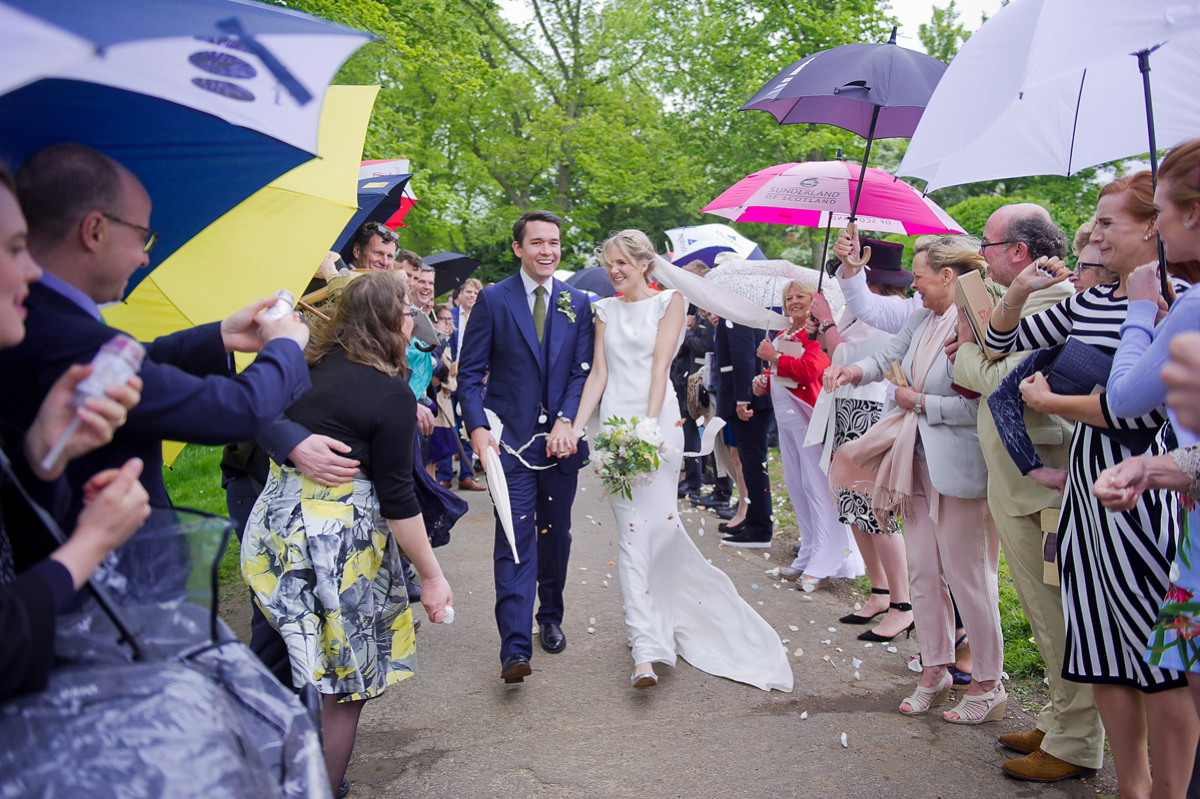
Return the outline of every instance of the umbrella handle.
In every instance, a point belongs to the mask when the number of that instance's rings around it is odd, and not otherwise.
[[[871,250],[871,246],[862,246],[860,257],[856,259],[852,256],[847,256],[845,260],[847,264],[856,268],[860,268],[867,264],[870,258]],[[852,222],[847,225],[847,230],[852,239],[857,233],[856,224]]]

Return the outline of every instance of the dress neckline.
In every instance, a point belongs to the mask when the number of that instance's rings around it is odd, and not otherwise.
[[[666,293],[667,290],[659,290],[648,297],[638,300],[632,300],[624,299],[624,296],[612,298],[627,304],[637,304],[651,300]]]

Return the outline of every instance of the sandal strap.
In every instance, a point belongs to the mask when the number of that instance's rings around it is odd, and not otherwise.
[[[888,604],[890,608],[898,610],[904,612],[912,611],[912,607],[911,603],[898,603],[892,602]]]
[[[871,592],[873,594],[890,595],[890,589],[872,587]]]

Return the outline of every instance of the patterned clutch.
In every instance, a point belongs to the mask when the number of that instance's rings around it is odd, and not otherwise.
[[[1112,365],[1112,357],[1092,346],[1073,338],[1068,338],[1048,370],[1046,375],[1049,386],[1054,393],[1064,395],[1086,395],[1104,390]]]

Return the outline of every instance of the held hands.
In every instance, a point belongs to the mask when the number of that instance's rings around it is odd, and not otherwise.
[[[756,353],[758,358],[768,362],[773,363],[778,352],[769,338],[765,338],[759,345]]]
[[[559,417],[555,422],[547,438],[546,453],[548,457],[556,457],[561,458],[573,455],[576,451],[579,437],[568,422]]]
[[[128,411],[140,401],[142,379],[135,375],[125,384],[110,387],[106,390],[107,398],[88,397],[82,407],[77,408],[72,404],[76,386],[93,372],[92,364],[71,366],[51,387],[25,437],[25,453],[30,467],[42,480],[53,480],[62,474],[67,462],[111,442],[116,429],[125,424]],[[70,424],[77,417],[80,423],[71,436],[59,459],[46,470],[41,467],[42,461]]]
[[[303,474],[320,484],[332,487],[350,481],[359,471],[359,460],[343,457],[340,453],[349,453],[351,448],[342,442],[327,436],[314,434],[301,441],[287,456]]]
[[[758,375],[753,379],[751,388],[754,396],[763,396],[769,392],[769,378],[765,375]]]
[[[1139,456],[1127,459],[1101,472],[1094,484],[1092,490],[1093,495],[1100,500],[1104,507],[1113,511],[1124,511],[1133,507],[1148,485],[1148,480],[1144,457]]]
[[[431,622],[439,624],[445,622],[445,609],[453,604],[452,592],[448,582],[442,574],[430,577],[422,577],[421,586],[421,602]]]

